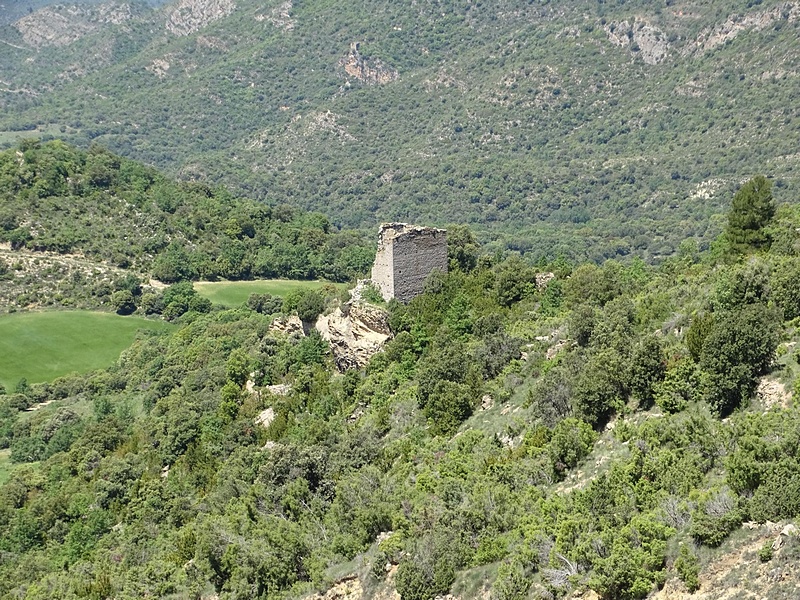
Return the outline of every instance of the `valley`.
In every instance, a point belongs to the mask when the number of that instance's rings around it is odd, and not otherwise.
[[[798,2],[773,0],[692,2],[540,0],[372,2],[309,0],[32,1],[10,7],[0,1],[0,600],[187,598],[203,600],[720,600],[800,597],[800,350],[800,221],[797,138]]]
[[[0,36],[27,50],[6,46],[0,53],[0,78],[10,91],[0,97],[5,114],[0,129],[24,131],[56,124],[66,139],[85,147],[94,141],[122,154],[158,166],[183,179],[223,183],[235,191],[274,206],[284,202],[323,213],[338,226],[373,229],[381,221],[470,224],[484,243],[549,260],[561,255],[579,260],[637,256],[657,262],[676,252],[682,240],[692,238],[704,249],[719,232],[728,194],[754,173],[766,173],[791,195],[796,193],[798,167],[796,147],[797,8],[794,2],[661,4],[647,1],[591,5],[568,0],[530,3],[508,0],[492,5],[423,2],[416,8],[392,3],[366,8],[350,3],[217,2],[190,0],[152,10],[140,5],[117,25],[99,14],[80,17],[85,36],[34,49],[13,26]]]

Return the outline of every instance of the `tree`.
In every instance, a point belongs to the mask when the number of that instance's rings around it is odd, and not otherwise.
[[[498,266],[495,282],[495,289],[498,303],[507,307],[523,299],[535,290],[535,270],[517,256],[513,256]]]
[[[602,267],[592,264],[584,264],[576,268],[565,282],[564,287],[564,296],[570,306],[587,303],[602,306],[622,293],[621,274],[621,268],[618,262],[609,259]]]
[[[573,309],[570,315],[568,323],[568,329],[571,337],[576,341],[579,346],[584,347],[588,346],[593,331],[596,323],[597,316],[595,310],[592,306],[585,304],[580,304]]]
[[[591,452],[594,443],[598,437],[590,425],[578,419],[570,417],[558,423],[553,430],[551,439],[548,448],[549,453],[557,474],[562,477],[566,469],[573,468],[586,456]]]
[[[449,227],[447,232],[448,250],[448,261],[450,270],[460,270],[466,273],[470,271],[476,267],[479,251],[479,245],[472,231],[466,225],[454,225]]]
[[[306,291],[300,298],[297,304],[297,310],[299,318],[305,323],[313,323],[325,308],[325,300],[319,292],[313,291]]]
[[[640,408],[649,408],[653,403],[657,385],[665,378],[666,368],[662,345],[658,337],[650,335],[641,340],[634,350],[630,367],[630,388],[633,395],[638,399]]]
[[[685,342],[692,358],[695,362],[699,362],[701,355],[704,342],[712,330],[714,323],[714,318],[712,313],[698,313],[692,320],[685,337]]]
[[[734,196],[728,216],[728,224],[726,230],[726,236],[732,250],[741,253],[762,248],[768,248],[770,244],[770,238],[764,228],[768,225],[775,213],[776,208],[772,195],[771,182],[762,175],[757,175],[742,186]]]
[[[789,320],[800,316],[800,288],[797,284],[800,279],[800,260],[793,257],[776,264],[770,283],[775,301],[782,309],[784,314],[784,319]]]
[[[626,369],[620,356],[612,349],[603,349],[592,356],[580,374],[574,389],[573,399],[575,411],[582,419],[595,427],[602,427],[615,410],[622,406],[626,395],[623,386]]]
[[[250,370],[250,358],[244,350],[240,349],[234,349],[229,356],[226,367],[226,372],[228,380],[233,382],[239,386],[244,386],[249,376]]]
[[[691,593],[699,589],[700,585],[698,576],[700,571],[698,558],[686,544],[681,544],[678,557],[675,561],[674,566],[680,577]]]
[[[738,310],[726,313],[716,321],[703,343],[699,366],[712,376],[713,385],[709,392],[709,402],[714,410],[724,417],[750,396],[755,388],[756,377],[766,373],[773,360],[779,337],[780,318],[777,311],[759,303],[745,306]]]
[[[444,380],[436,383],[429,395],[423,411],[431,424],[431,429],[434,434],[451,435],[456,432],[460,424],[472,414],[472,396],[469,386],[462,384]]]
[[[136,311],[136,304],[132,293],[127,290],[119,290],[121,291],[114,292],[111,297],[111,303],[117,314],[124,315],[129,315]]]
[[[187,279],[191,279],[197,275],[191,264],[189,255],[183,247],[178,242],[172,242],[163,253],[158,256],[153,265],[153,275],[162,282],[172,283]]]

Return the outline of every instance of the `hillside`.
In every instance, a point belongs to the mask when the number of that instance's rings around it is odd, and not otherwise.
[[[675,252],[683,240],[694,239],[703,247],[720,232],[722,214],[737,186],[759,171],[770,176],[790,200],[798,195],[796,80],[799,3],[790,1],[740,1],[584,3],[577,0],[469,2],[427,0],[415,3],[332,1],[179,0],[155,9],[140,2],[109,2],[73,9],[66,5],[43,8],[0,30],[0,141],[20,134],[63,137],[85,146],[95,140],[121,154],[159,166],[184,179],[222,182],[272,206],[284,203],[325,213],[334,224],[369,228],[387,220],[469,223],[483,240],[541,257],[603,258],[635,254],[656,261]]]
[[[449,229],[449,272],[429,275],[424,292],[406,304],[374,302],[365,289],[347,306],[334,286],[278,298],[257,296],[234,308],[213,305],[181,281],[127,308],[137,314],[160,315],[175,325],[161,332],[140,333],[112,367],[35,384],[22,380],[0,393],[0,598],[127,599],[155,597],[270,600],[339,598],[423,600],[450,594],[458,598],[619,600],[748,597],[797,598],[800,548],[800,412],[794,398],[799,391],[800,215],[763,176],[743,184],[727,211],[725,232],[706,253],[683,243],[681,254],[653,267],[640,260],[570,265],[562,260],[536,268],[514,255],[505,257],[480,246],[466,227]],[[96,148],[85,154],[57,142],[38,146],[26,141],[2,172],[36,172],[19,180],[15,196],[25,197],[31,245],[72,202],[96,208],[125,195],[131,172],[148,172],[166,188],[194,190],[198,184],[174,184],[143,166],[121,160],[111,190],[59,196],[37,193],[60,179],[41,174],[72,165],[64,185],[91,186],[92,160],[114,156]],[[335,321],[358,312],[380,319],[390,340],[365,363],[342,362],[326,339]],[[163,187],[143,190],[137,210],[157,202]],[[133,281],[121,274],[115,298],[133,297]],[[79,239],[75,247],[100,257],[104,246]],[[0,278],[14,277],[14,266],[0,262]],[[286,247],[303,250],[302,239],[287,238]],[[98,218],[98,232],[115,230]]]
[[[146,281],[153,278],[169,284],[184,279],[322,278],[332,281],[350,281],[366,274],[372,261],[374,242],[352,232],[337,230],[325,216],[281,205],[274,208],[232,195],[226,188],[199,183],[177,182],[139,163],[123,159],[95,145],[85,152],[58,141],[41,144],[26,140],[17,147],[0,153],[0,245],[0,263],[6,275],[0,298],[17,305],[63,303],[74,307],[78,288],[89,289],[89,298],[83,297],[80,302],[108,303],[115,279],[123,279],[129,273]]]

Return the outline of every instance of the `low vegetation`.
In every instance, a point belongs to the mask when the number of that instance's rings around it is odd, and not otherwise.
[[[385,305],[394,337],[362,370],[336,371],[328,345],[314,332],[288,336],[271,330],[275,315],[297,313],[308,322],[336,299],[336,290],[309,290],[280,299],[260,293],[233,308],[212,304],[186,280],[133,302],[136,311],[161,315],[176,327],[137,338],[110,368],[12,388],[0,397],[0,446],[14,465],[0,491],[0,598],[137,598],[146,597],[295,598],[330,585],[331,574],[365,562],[364,585],[372,590],[386,583],[388,563],[402,599],[427,600],[453,589],[478,589],[463,573],[478,573],[497,599],[554,598],[590,588],[606,600],[642,599],[673,577],[697,588],[705,560],[746,522],[787,521],[800,517],[800,411],[787,393],[797,387],[800,302],[793,283],[800,277],[800,214],[776,202],[768,185],[759,183],[758,214],[769,214],[749,236],[736,236],[747,185],[733,206],[727,230],[705,253],[690,245],[656,268],[641,261],[574,264],[561,260],[534,266],[517,256],[483,252],[468,229],[450,241],[451,272],[430,275],[424,293],[405,305],[393,301]],[[764,411],[755,391],[765,379],[787,392]],[[780,549],[770,561],[787,562]]]
[[[194,287],[198,294],[216,304],[234,307],[246,303],[252,294],[261,295],[267,294],[271,296],[282,298],[294,293],[310,290],[319,290],[329,284],[321,281],[309,281],[276,279],[270,280],[203,282],[195,282]]]

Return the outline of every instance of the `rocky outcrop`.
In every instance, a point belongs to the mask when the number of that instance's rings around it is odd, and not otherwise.
[[[179,0],[169,14],[167,20],[166,29],[173,34],[179,36],[186,36],[199,30],[211,23],[232,13],[236,6],[233,0]]]
[[[352,575],[340,578],[330,589],[323,593],[319,593],[309,596],[304,600],[400,600],[400,594],[394,589],[393,580],[398,566],[393,566],[391,571],[387,574],[387,581],[380,584],[376,587],[373,583],[366,593],[360,579],[357,575]]]
[[[275,413],[273,408],[269,407],[258,414],[254,420],[255,424],[267,429],[275,419]]]
[[[105,24],[121,24],[131,19],[133,15],[130,4],[108,3],[90,7],[61,5],[42,8],[16,21],[13,25],[19,32],[25,43],[36,48],[52,46],[66,46],[80,39]]]
[[[763,599],[800,597],[800,564],[790,556],[797,541],[793,540],[790,549],[788,542],[798,532],[793,524],[779,524],[768,521],[764,524],[745,522],[742,528],[749,531],[741,532],[738,540],[725,552],[716,554],[703,568],[699,577],[700,589],[690,593],[678,578],[669,579],[662,589],[650,596],[654,600],[731,600],[743,598]],[[774,559],[767,562],[758,561],[757,553],[767,542],[773,545]]]
[[[609,41],[616,46],[628,49],[632,54],[637,55],[647,64],[654,65],[663,61],[667,56],[669,44],[665,33],[644,20],[635,19],[632,23],[627,20],[607,23],[604,28]]]
[[[291,0],[285,0],[265,13],[260,13],[255,16],[255,20],[259,22],[266,21],[270,23],[277,28],[287,31],[291,31],[295,26],[295,21],[291,16],[291,10],[293,5]]]
[[[279,333],[292,336],[297,336],[301,337],[305,335],[302,321],[295,315],[291,316],[281,317],[275,319],[269,328],[271,332]]]
[[[555,274],[551,272],[544,272],[542,273],[536,273],[535,278],[535,283],[538,290],[541,291],[545,290],[550,282],[555,278]]]
[[[364,597],[363,588],[359,579],[357,576],[351,576],[342,579],[335,583],[328,591],[323,594],[316,594],[307,599],[309,600],[360,600]]]
[[[375,353],[381,350],[386,341],[392,336],[388,323],[388,313],[380,308],[360,300],[356,293],[353,298],[341,308],[337,308],[333,313],[319,317],[315,327],[320,334],[331,346],[337,368],[343,372],[348,369],[364,367]]]
[[[800,19],[800,2],[786,2],[773,8],[744,15],[732,15],[724,22],[713,27],[703,29],[694,41],[686,46],[682,51],[682,55],[694,55],[703,54],[716,48],[735,38],[740,34],[747,31],[760,31],[769,27],[777,21],[784,20],[791,23]]]
[[[368,84],[385,84],[397,80],[399,77],[397,70],[385,64],[379,59],[366,59],[360,53],[360,44],[354,41],[351,45],[349,54],[340,60],[340,66],[342,66],[346,74],[363,83]]]

